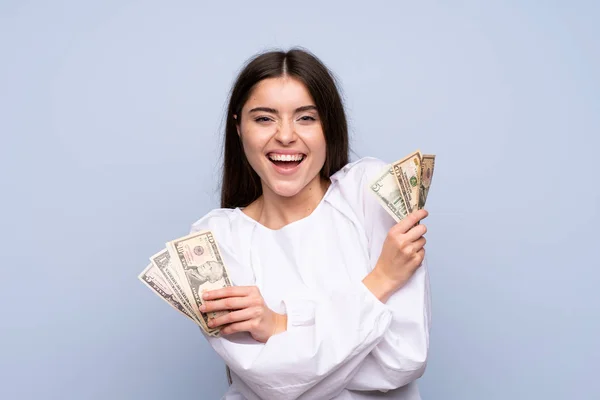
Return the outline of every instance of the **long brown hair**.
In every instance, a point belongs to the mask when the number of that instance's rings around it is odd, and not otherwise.
[[[233,116],[237,115],[240,119],[242,109],[257,83],[265,79],[286,76],[293,77],[304,83],[313,99],[320,117],[326,144],[326,160],[320,172],[321,177],[327,179],[348,163],[349,144],[347,120],[335,77],[319,59],[307,50],[296,48],[286,51],[271,51],[256,55],[249,60],[238,75],[230,94],[225,130],[221,190],[221,208],[245,207],[262,195],[261,179],[251,167],[245,155],[237,130],[238,120]]]

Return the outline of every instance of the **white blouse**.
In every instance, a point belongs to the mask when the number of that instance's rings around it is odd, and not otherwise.
[[[421,266],[406,285],[392,295],[384,305],[363,285],[362,280],[376,264],[388,231],[395,223],[369,191],[368,185],[387,165],[378,159],[369,157],[350,163],[331,177],[332,183],[318,206],[309,216],[276,230],[270,229],[250,218],[239,209],[214,209],[192,225],[192,232],[207,229],[213,230],[234,285],[257,285],[270,309],[288,316],[287,331],[273,336],[265,343],[257,342],[246,332],[216,338],[205,335],[208,342],[230,368],[233,382],[223,399],[261,399],[270,400],[293,399],[370,399],[376,398],[414,400],[421,399],[415,380],[424,374],[429,344],[430,307],[429,281],[426,263]]]

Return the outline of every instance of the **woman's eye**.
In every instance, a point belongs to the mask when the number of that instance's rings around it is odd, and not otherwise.
[[[257,122],[267,122],[271,120],[267,117],[259,117],[254,120]]]
[[[315,121],[315,118],[311,116],[302,116],[300,119],[300,120],[305,121]]]

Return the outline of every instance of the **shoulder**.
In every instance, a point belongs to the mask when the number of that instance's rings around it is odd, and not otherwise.
[[[395,222],[381,205],[370,189],[370,185],[389,168],[389,164],[380,159],[373,157],[364,157],[346,165],[332,176],[332,184],[336,186],[330,199],[330,203],[341,212],[356,222],[366,230],[368,237],[380,231],[385,234]]]
[[[216,208],[211,210],[192,223],[191,228],[191,232],[197,232],[203,230],[227,230],[231,225],[236,223],[236,219],[238,219],[237,211],[236,209]]]
[[[373,157],[364,157],[349,163],[332,175],[331,180],[336,187],[337,192],[348,201],[353,202],[357,201],[361,202],[365,200],[365,195],[369,191],[369,187],[372,182],[388,168],[388,164],[380,159]]]

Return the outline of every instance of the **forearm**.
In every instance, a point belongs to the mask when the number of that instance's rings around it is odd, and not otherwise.
[[[244,334],[220,338],[208,338],[213,347],[231,369],[260,398],[295,398],[309,391],[332,396],[344,389],[363,360],[382,338],[391,320],[391,312],[361,284],[357,284],[347,291],[334,293],[326,298],[320,297],[293,295],[283,301],[286,307],[286,330],[272,336],[263,344],[256,342]]]
[[[391,295],[397,290],[394,284],[391,283],[389,279],[379,272],[378,268],[374,268],[362,281],[369,291],[371,291],[376,298],[383,303],[386,303]]]
[[[271,335],[271,337],[278,334],[285,332],[287,329],[287,323],[288,317],[287,319],[287,314],[274,313],[275,315],[276,320],[274,326],[273,332]]]
[[[399,290],[391,295],[386,303],[393,314],[392,320],[382,339],[373,349],[349,384],[347,389],[360,390],[389,390],[404,386],[422,376],[426,368],[429,346],[430,313],[430,302],[429,277],[425,262],[409,281]]]

